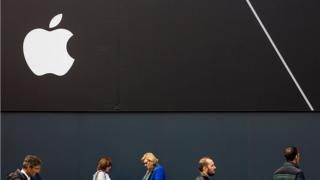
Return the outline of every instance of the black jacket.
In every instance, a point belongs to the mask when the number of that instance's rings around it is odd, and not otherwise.
[[[304,174],[302,170],[296,165],[292,163],[288,162],[285,162],[283,166],[274,172],[273,179],[274,180],[305,180]]]
[[[31,177],[31,180],[42,180],[41,176],[38,174],[36,175]]]
[[[200,176],[199,174],[198,178],[197,176],[195,180],[209,180],[211,179],[207,176],[201,174]]]
[[[17,170],[9,174],[6,178],[6,180],[28,180],[26,176],[18,169]]]

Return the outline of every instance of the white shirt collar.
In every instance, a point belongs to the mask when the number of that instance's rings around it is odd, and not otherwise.
[[[29,180],[31,179],[24,170],[23,168],[21,171],[27,178]]]

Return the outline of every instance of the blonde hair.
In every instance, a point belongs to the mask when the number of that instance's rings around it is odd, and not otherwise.
[[[142,163],[145,159],[150,160],[155,166],[159,161],[159,160],[153,153],[149,152],[148,152],[146,153],[145,153],[141,159]]]

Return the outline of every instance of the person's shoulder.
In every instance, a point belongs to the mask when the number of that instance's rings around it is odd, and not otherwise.
[[[165,170],[162,166],[158,164],[155,168],[152,174],[152,176],[163,176],[164,178],[165,174]]]
[[[108,173],[105,173],[106,177],[107,180],[111,180],[111,179]]]
[[[205,178],[204,177],[200,175],[201,176],[197,176],[195,180],[205,180]]]
[[[292,172],[296,174],[303,173],[303,172],[299,167],[291,166],[290,169]]]
[[[162,165],[158,164],[157,164],[155,168],[155,170],[160,169],[164,170],[164,167]]]
[[[291,165],[285,164],[285,165],[281,167],[274,172],[274,175],[281,174],[295,175],[301,173],[303,173],[302,170],[297,167],[293,165]]]
[[[283,166],[275,170],[273,174],[275,175],[276,174],[282,173],[283,170],[284,172],[285,166],[284,168]]]
[[[26,180],[27,178],[23,175],[19,169],[16,170],[16,171],[9,173],[9,174],[6,178],[6,180]]]
[[[102,171],[96,171],[93,176],[93,180],[99,180],[104,179],[102,180],[106,179],[106,173]]]

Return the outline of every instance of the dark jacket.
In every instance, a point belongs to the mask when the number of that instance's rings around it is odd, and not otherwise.
[[[18,168],[17,170],[9,174],[6,178],[6,180],[27,180],[27,178]]]
[[[274,180],[305,180],[304,174],[302,170],[298,168],[298,166],[294,164],[289,162],[285,162],[282,167],[278,169],[274,172],[273,179]]]
[[[42,180],[41,176],[38,174],[36,175],[31,177],[31,180]]]
[[[201,173],[198,177],[197,176],[195,180],[210,180],[210,178],[206,175]]]

